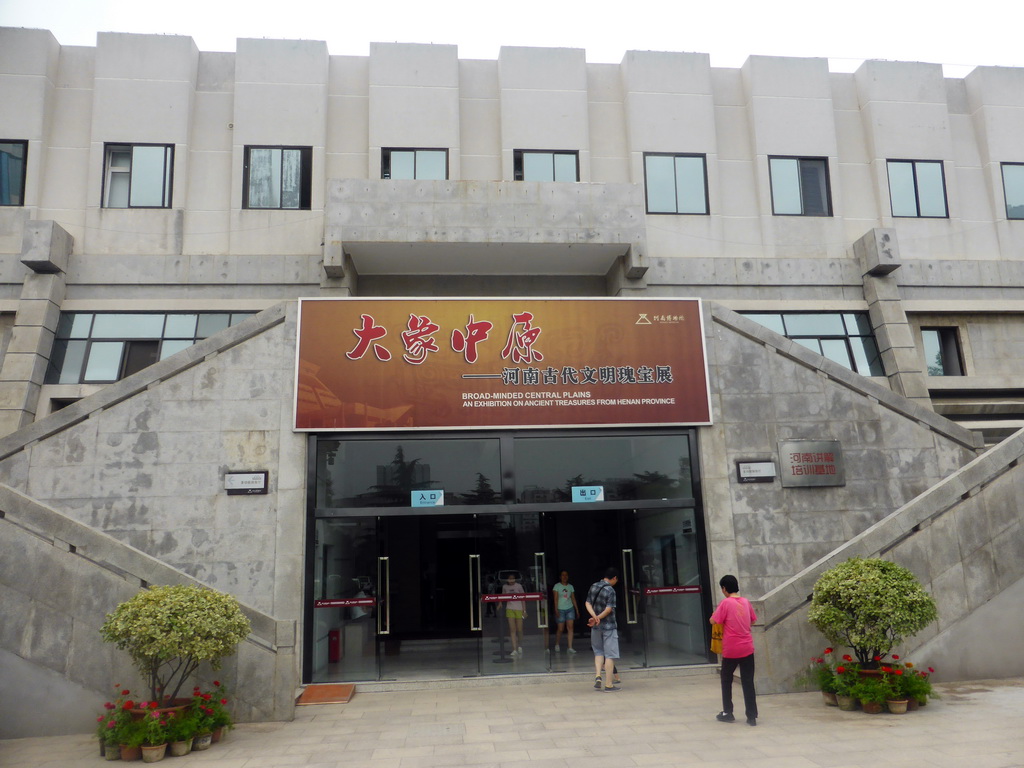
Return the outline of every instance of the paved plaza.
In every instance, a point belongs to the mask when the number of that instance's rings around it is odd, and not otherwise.
[[[621,692],[600,693],[578,678],[536,684],[359,693],[349,703],[298,707],[293,723],[242,724],[211,750],[166,759],[167,768],[270,768],[293,766],[312,768],[422,768],[428,766],[473,766],[477,768],[619,768],[637,766],[699,766],[707,768],[1005,768],[1024,766],[1024,679],[938,684],[941,699],[907,715],[848,713],[823,705],[818,692],[759,696],[760,718],[757,727],[715,722],[720,703],[717,677],[710,673],[686,677],[625,675]],[[0,740],[0,766],[23,768],[73,768],[104,765],[91,735]]]

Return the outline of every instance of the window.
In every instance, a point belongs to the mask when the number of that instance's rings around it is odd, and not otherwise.
[[[922,328],[921,332],[926,364],[926,371],[929,376],[964,376],[957,331],[956,327],[941,327],[939,328]]]
[[[23,206],[26,174],[27,141],[0,140],[0,206]]]
[[[242,208],[247,209],[274,209],[309,210],[311,206],[311,181],[312,147],[281,147],[245,146]]]
[[[1002,163],[1002,170],[1007,219],[1024,219],[1024,163]]]
[[[515,150],[513,156],[515,180],[536,181],[577,182],[579,178],[578,153],[573,151],[537,151]]]
[[[741,313],[772,330],[864,376],[884,376],[884,371],[867,313],[753,313]]]
[[[832,216],[827,158],[769,157],[769,164],[773,211],[774,215],[825,216]]]
[[[382,156],[381,179],[392,179],[446,180],[448,176],[448,152],[444,149],[382,149]]]
[[[668,154],[652,153],[644,155],[645,171],[645,182],[648,213],[689,214],[708,215],[706,156],[701,154]]]
[[[250,316],[253,313],[208,313],[63,313],[59,321],[46,380],[48,384],[109,383],[130,375]]]
[[[173,161],[173,145],[142,145],[108,144],[105,149],[104,208],[169,208],[171,204]]]
[[[896,217],[925,217],[944,218],[948,216],[945,193],[943,165],[941,161],[898,161],[887,161],[892,215]]]

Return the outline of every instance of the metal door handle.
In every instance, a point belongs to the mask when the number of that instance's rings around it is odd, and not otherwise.
[[[469,571],[469,601],[470,631],[482,631],[482,606],[481,555],[471,553],[468,557]]]
[[[548,622],[548,596],[542,591],[542,599],[538,602],[537,611],[537,625],[538,629],[547,629],[549,625]],[[537,581],[539,587],[543,583],[546,591],[545,577],[547,572],[544,552],[535,552],[535,570],[537,574]]]
[[[634,624],[638,623],[638,615],[637,598],[635,593],[634,554],[632,549],[622,549],[622,567],[625,584],[624,585],[626,616],[627,624]]]
[[[378,557],[378,587],[377,591],[378,599],[377,624],[377,632],[381,635],[390,635],[390,566],[389,557]]]

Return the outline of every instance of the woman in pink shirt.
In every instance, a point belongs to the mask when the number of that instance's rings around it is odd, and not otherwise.
[[[757,617],[749,601],[739,595],[738,579],[733,575],[724,575],[720,581],[720,587],[725,598],[717,607],[710,619],[711,623],[723,624],[721,678],[723,709],[715,718],[722,722],[734,722],[732,688],[734,672],[739,667],[745,707],[746,723],[755,727],[758,714],[754,681],[754,647],[751,626]]]

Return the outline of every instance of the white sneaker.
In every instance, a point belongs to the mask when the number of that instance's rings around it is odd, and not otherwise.
[[[517,650],[519,656],[521,656],[523,655],[523,651],[522,647],[519,647]]]
[[[517,652],[516,650],[512,650],[509,655],[512,657],[516,657],[517,656]]]
[[[574,654],[577,652],[572,648],[571,647],[567,649],[567,650],[569,654]]]
[[[561,650],[559,645],[555,645],[554,647],[554,651],[555,653],[559,653]]]

